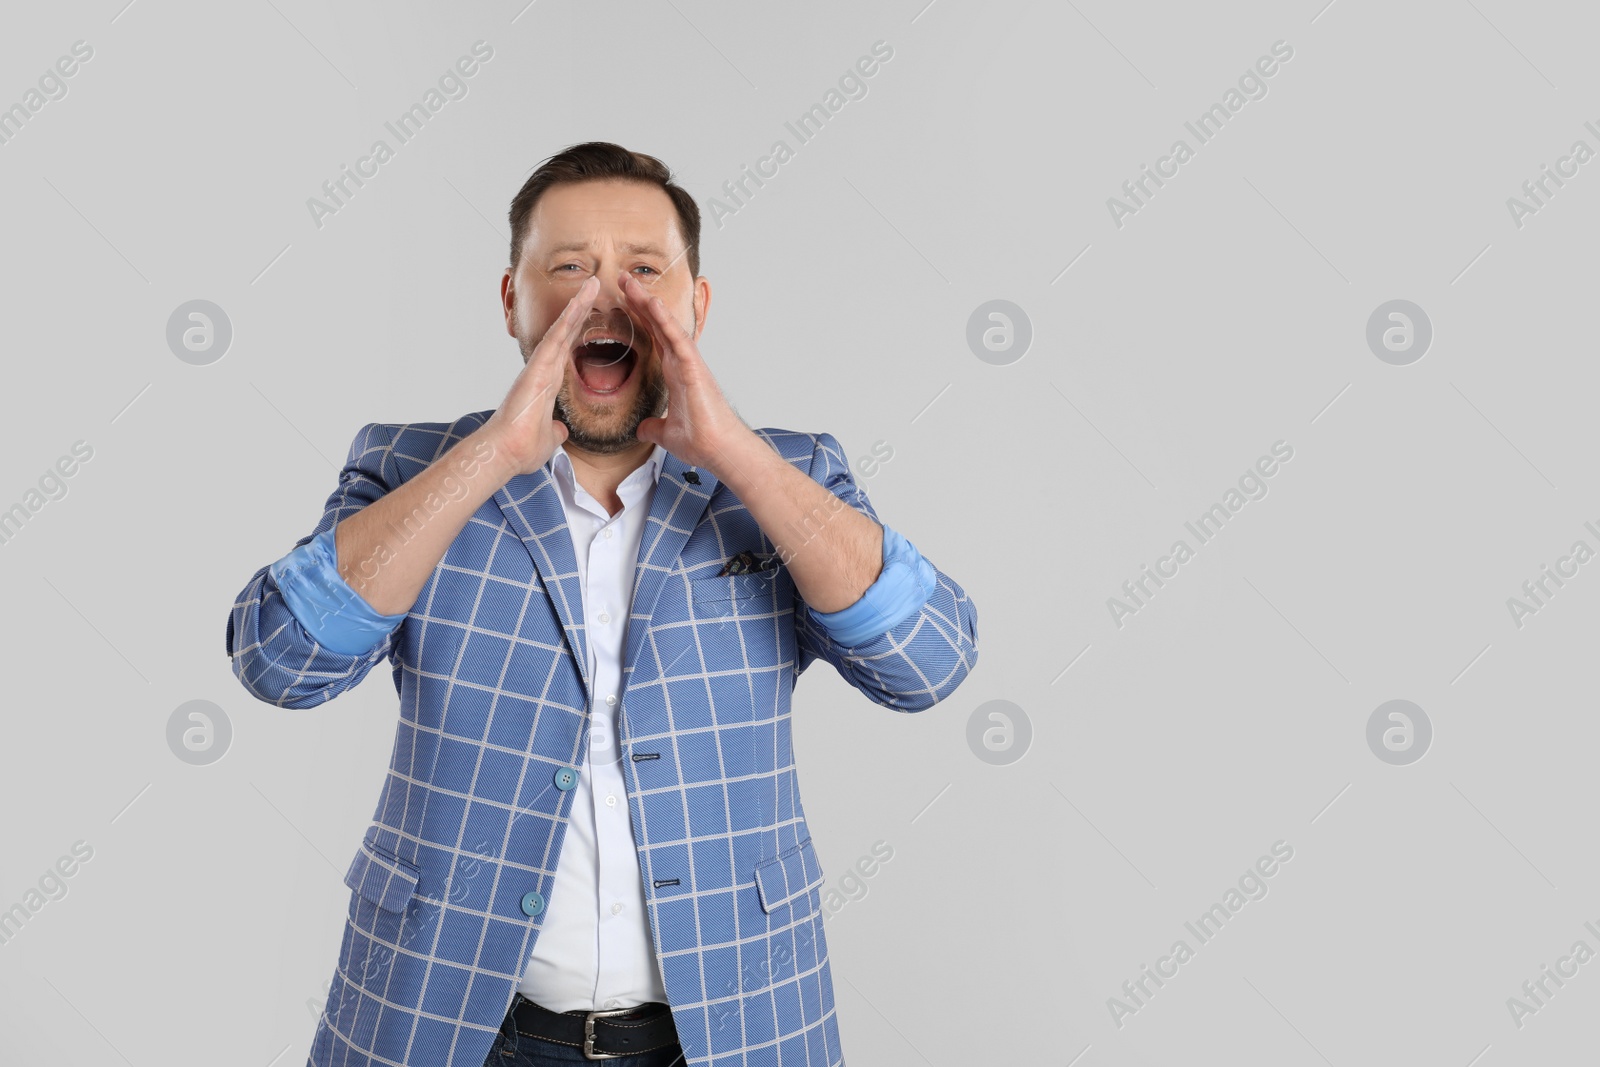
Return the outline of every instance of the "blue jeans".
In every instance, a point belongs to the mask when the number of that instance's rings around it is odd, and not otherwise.
[[[641,1054],[598,1060],[587,1059],[580,1048],[556,1043],[517,1032],[512,1013],[508,1013],[485,1061],[484,1067],[553,1067],[559,1065],[589,1064],[595,1067],[683,1067],[686,1061],[680,1046],[676,1043]],[[514,997],[513,1008],[518,1001]]]

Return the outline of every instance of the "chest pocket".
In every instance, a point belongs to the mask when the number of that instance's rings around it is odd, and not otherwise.
[[[770,669],[793,658],[794,639],[792,614],[795,595],[792,579],[784,568],[769,572],[692,578],[670,577],[654,612],[658,622],[650,628],[654,653],[660,657],[662,676],[667,680],[713,674],[739,668]]]
[[[719,632],[731,633],[734,627],[744,627],[746,645],[753,641],[773,642],[776,632],[792,632],[792,613],[795,591],[791,577],[784,568],[766,572],[693,578],[687,581],[688,613],[702,637]]]
[[[733,601],[753,600],[759,598],[775,598],[784,583],[789,581],[787,573],[779,568],[768,572],[702,577],[688,580],[689,596],[692,603],[709,605]]]

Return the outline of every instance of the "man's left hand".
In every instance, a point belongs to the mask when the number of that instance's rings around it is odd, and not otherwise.
[[[636,432],[639,439],[661,445],[683,462],[708,469],[741,500],[788,569],[802,598],[818,612],[835,613],[856,602],[881,573],[883,544],[881,524],[840,499],[777,452],[731,410],[692,339],[659,298],[635,277],[624,274],[620,284],[632,314],[647,327],[670,391],[667,416],[642,419]]]
[[[691,336],[649,287],[624,271],[619,282],[632,314],[647,329],[667,385],[670,403],[665,417],[643,418],[637,429],[638,439],[660,445],[686,464],[705,468],[725,481],[727,469],[738,454],[747,451],[755,435],[727,402]]]

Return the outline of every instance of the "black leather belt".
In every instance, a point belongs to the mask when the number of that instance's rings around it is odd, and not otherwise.
[[[512,1011],[516,1033],[579,1048],[587,1059],[604,1059],[639,1054],[675,1044],[678,1038],[669,1005],[654,1002],[615,1010],[554,1012],[517,993]]]

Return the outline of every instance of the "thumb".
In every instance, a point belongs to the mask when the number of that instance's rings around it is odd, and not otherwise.
[[[663,437],[667,419],[659,417],[649,417],[640,421],[636,430],[636,435],[638,439],[654,444],[665,444]]]

